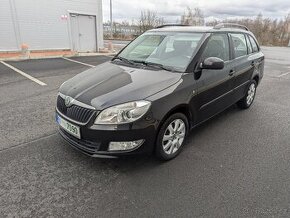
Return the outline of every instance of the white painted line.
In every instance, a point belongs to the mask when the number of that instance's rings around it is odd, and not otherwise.
[[[6,66],[18,73],[27,78],[38,84],[42,86],[46,86],[47,84],[31,76],[16,68],[11,65],[10,65],[3,61],[0,61],[0,63],[1,63]]]
[[[78,61],[64,57],[62,58],[65,59],[65,60],[80,64],[91,67],[95,67],[96,66],[92,65]]]
[[[290,72],[285,72],[287,73],[284,73],[276,77],[280,77],[279,78],[290,74]]]

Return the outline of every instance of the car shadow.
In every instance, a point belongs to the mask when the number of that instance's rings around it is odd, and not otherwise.
[[[190,140],[194,140],[199,135],[206,130],[209,126],[213,126],[218,124],[220,122],[225,120],[227,116],[228,118],[236,115],[234,114],[241,112],[241,109],[240,109],[234,104],[222,112],[218,114],[206,121],[197,126],[190,130],[187,139],[186,143],[187,142]]]

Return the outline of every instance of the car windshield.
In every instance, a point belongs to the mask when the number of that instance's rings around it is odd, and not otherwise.
[[[131,43],[119,54],[117,58],[124,60],[130,63],[139,63],[147,65],[153,65],[161,67],[164,69],[170,69],[178,71],[185,71],[197,47],[197,46],[203,35],[202,33],[176,33],[172,32],[170,33],[146,33],[140,36]]]

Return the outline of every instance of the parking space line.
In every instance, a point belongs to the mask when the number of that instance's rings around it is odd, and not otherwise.
[[[68,61],[69,61],[80,64],[91,67],[95,67],[96,66],[92,65],[78,61],[64,57],[61,57],[64,59]]]
[[[280,77],[279,78],[290,74],[290,72],[285,72],[287,73],[284,73],[276,77]]]
[[[7,63],[3,61],[0,61],[0,63],[1,63],[11,69],[20,74],[28,79],[29,79],[34,82],[42,86],[46,86],[47,84],[33,77],[18,69]]]

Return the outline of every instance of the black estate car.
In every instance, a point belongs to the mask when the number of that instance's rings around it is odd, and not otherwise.
[[[236,103],[241,109],[248,109],[253,103],[258,85],[263,77],[264,65],[264,56],[260,49],[255,37],[246,27],[235,24],[220,24],[214,27],[201,27],[165,25],[146,32],[134,40],[121,51],[110,61],[88,70],[64,82],[60,88],[57,100],[56,116],[61,136],[74,147],[88,155],[95,157],[114,157],[131,154],[154,153],[163,160],[168,160],[177,156],[183,147],[185,138],[190,130],[203,122]]]

